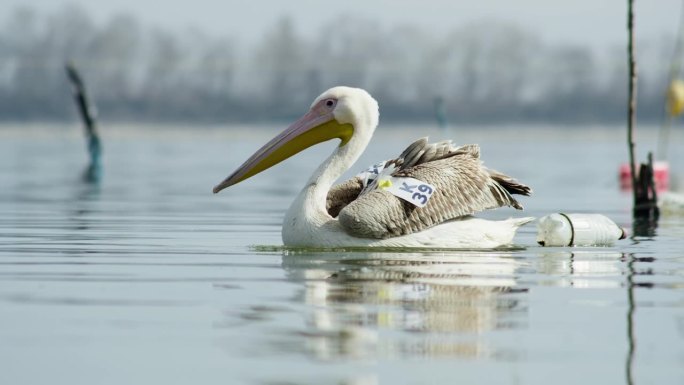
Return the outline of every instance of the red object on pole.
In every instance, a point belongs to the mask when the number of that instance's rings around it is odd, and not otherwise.
[[[656,161],[653,165],[654,178],[656,189],[659,192],[667,191],[669,189],[670,177],[669,163],[666,161]],[[624,163],[620,165],[619,172],[620,189],[623,191],[630,191],[632,188],[632,180],[630,167],[628,163]]]

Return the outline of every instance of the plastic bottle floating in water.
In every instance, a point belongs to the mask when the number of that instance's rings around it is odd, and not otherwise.
[[[555,213],[541,218],[538,223],[537,230],[537,242],[542,246],[607,246],[612,245],[615,241],[626,237],[625,231],[610,219],[600,214],[571,214]]]

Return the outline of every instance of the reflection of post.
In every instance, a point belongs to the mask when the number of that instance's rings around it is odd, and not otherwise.
[[[633,278],[635,273],[634,269],[635,257],[634,255],[629,255],[627,282],[628,298],[627,327],[628,351],[625,368],[626,374],[626,381],[627,385],[633,385],[633,380],[632,371],[636,345],[635,346],[634,329],[634,315],[635,311],[634,290],[634,285]]]
[[[75,100],[85,127],[88,144],[88,149],[90,157],[90,163],[84,175],[84,179],[88,182],[99,182],[101,175],[101,164],[100,160],[101,150],[101,144],[96,125],[95,114],[88,99],[84,83],[73,63],[66,64],[66,72],[71,84]]]

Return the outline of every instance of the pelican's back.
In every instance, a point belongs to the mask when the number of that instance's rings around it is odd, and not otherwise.
[[[479,147],[475,145],[455,147],[448,142],[429,144],[425,138],[411,144],[397,159],[387,162],[397,167],[392,173],[392,177],[410,177],[434,186],[435,190],[427,204],[421,208],[399,198],[388,191],[377,187],[377,182],[365,191],[360,178],[355,178],[332,188],[328,196],[329,214],[338,217],[339,222],[346,232],[355,237],[383,239],[418,232],[453,219],[473,214],[483,210],[506,206],[522,209],[521,205],[510,194],[530,195],[531,189],[505,174],[485,168],[479,158]]]

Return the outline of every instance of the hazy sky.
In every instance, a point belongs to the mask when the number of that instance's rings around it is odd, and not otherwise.
[[[7,15],[9,10],[20,4],[29,5],[38,10],[53,10],[67,3],[79,3],[100,21],[120,12],[133,14],[146,23],[162,27],[181,28],[194,26],[215,34],[238,34],[239,39],[248,41],[257,38],[282,15],[289,15],[296,23],[301,34],[318,33],[327,21],[342,13],[370,18],[385,26],[391,26],[399,23],[416,25],[427,31],[440,34],[464,23],[484,19],[513,21],[538,33],[548,42],[571,42],[599,47],[607,43],[621,43],[625,40],[626,0],[380,0],[193,0],[189,1],[169,0],[0,0],[0,15]],[[678,26],[682,0],[636,0],[636,24],[639,37],[652,39],[675,34]],[[328,26],[333,30],[342,26]]]

